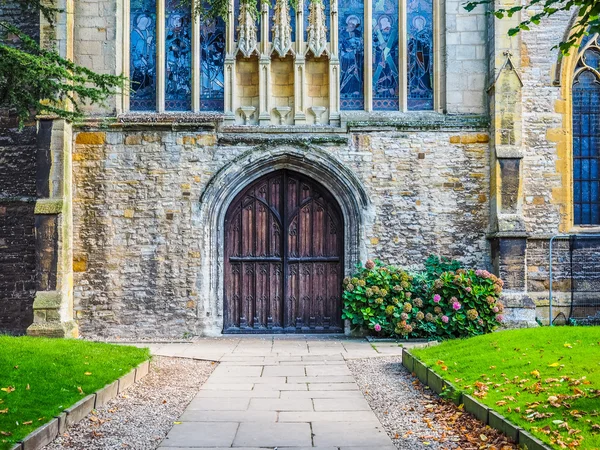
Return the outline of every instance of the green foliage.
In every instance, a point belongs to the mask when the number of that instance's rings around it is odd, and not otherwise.
[[[584,35],[600,33],[600,3],[596,0],[533,0],[508,8],[499,8],[491,11],[497,18],[502,19],[523,12],[527,12],[527,19],[523,20],[515,27],[511,28],[508,33],[510,37],[522,31],[528,31],[533,26],[538,25],[544,20],[561,11],[576,11],[577,17],[573,31],[566,39],[557,45],[563,55],[567,55],[571,48],[575,47]],[[494,2],[490,0],[469,1],[464,7],[470,12],[479,5],[488,4],[493,8]]]
[[[456,389],[471,395],[515,424],[530,432],[554,449],[565,448],[600,449],[600,327],[544,327],[503,331],[467,339],[448,341],[432,347],[410,350],[414,355],[424,362],[437,374],[454,385]]]
[[[61,412],[86,396],[91,394],[129,372],[133,368],[149,358],[148,349],[75,340],[0,336],[0,411],[6,411],[0,414],[0,431],[7,434],[0,434],[0,450],[7,450],[33,430],[51,420]]]
[[[21,125],[34,114],[50,114],[69,120],[74,120],[82,117],[81,105],[91,103],[102,103],[109,97],[125,86],[125,79],[120,76],[105,74],[98,74],[61,57],[54,49],[42,49],[39,44],[16,27],[4,21],[0,21],[0,94],[0,106],[8,108],[16,114]],[[53,25],[54,15],[61,11],[54,8],[44,6],[40,0],[18,0],[24,10],[39,10]]]
[[[350,320],[354,327],[367,329],[376,334],[386,336],[407,338],[412,337],[439,339],[477,335],[492,331],[500,325],[503,306],[499,299],[503,282],[485,270],[461,270],[459,262],[431,257],[427,260],[425,272],[410,275],[398,267],[386,265],[378,261],[367,261],[364,267],[359,265],[356,275],[344,279],[343,308],[343,318]]]

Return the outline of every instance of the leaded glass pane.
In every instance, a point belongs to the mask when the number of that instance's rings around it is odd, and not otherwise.
[[[318,1],[322,1],[324,8],[324,12],[326,21],[327,33],[327,41],[331,40],[330,39],[330,0],[315,0]],[[304,21],[305,23],[304,28],[305,40],[307,40],[308,36],[307,32],[309,24],[308,20],[309,16],[309,10],[310,0],[304,0]]]
[[[191,110],[191,59],[192,55],[191,42],[191,7],[182,5],[181,0],[166,0],[165,52],[166,68],[165,77],[165,110],[170,111],[186,111]]]
[[[399,110],[399,102],[398,39],[398,3],[392,0],[375,0],[373,6],[373,110]]]
[[[364,4],[362,0],[339,0],[338,8],[339,12],[339,43],[340,69],[340,106],[342,110],[364,110],[364,30],[363,26],[364,20]]]
[[[223,111],[224,107],[224,69],[225,47],[225,22],[221,19],[214,20],[206,20],[201,25],[201,110],[212,111]]]
[[[432,0],[409,0],[407,7],[407,44],[408,66],[407,106],[409,110],[433,110],[433,9]]]
[[[574,219],[575,225],[600,225],[600,202],[599,187],[600,175],[598,169],[600,157],[599,153],[600,131],[600,82],[591,70],[583,70],[576,78],[573,87],[573,187]],[[592,58],[585,58],[587,62]]]
[[[130,7],[131,20],[130,27],[130,75],[131,79],[130,102],[130,111],[149,111],[156,110],[156,0],[131,0]]]

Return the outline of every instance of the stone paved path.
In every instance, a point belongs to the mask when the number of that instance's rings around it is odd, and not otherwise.
[[[206,339],[190,344],[157,344],[149,346],[154,354],[219,360],[220,364],[162,443],[160,450],[201,449],[219,450],[229,448],[249,450],[267,449],[298,450],[317,448],[324,450],[396,450],[363,396],[345,363],[345,359],[400,354],[402,349],[393,343],[378,344],[376,349],[364,340],[301,338],[243,338]]]

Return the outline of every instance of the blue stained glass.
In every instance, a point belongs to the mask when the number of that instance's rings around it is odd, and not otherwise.
[[[166,5],[165,52],[166,68],[165,77],[165,109],[169,111],[184,111],[191,110],[191,59],[192,55],[191,48],[191,8],[183,6],[180,0],[167,0]]]
[[[207,20],[201,24],[201,36],[200,40],[201,46],[201,110],[214,111],[223,111],[224,107],[224,70],[225,48],[225,22],[221,19]]]
[[[433,11],[432,0],[409,0],[407,7],[407,28],[408,32],[407,39],[408,70],[407,105],[409,110],[433,110],[433,99]]]
[[[391,0],[375,0],[373,6],[373,110],[399,110],[399,82],[398,59],[399,52],[398,41],[398,2]]]
[[[130,111],[147,111],[156,110],[156,0],[131,0],[130,7],[131,22],[130,27],[130,73],[131,81],[130,102]]]
[[[338,25],[339,29],[340,84],[340,105],[342,110],[364,110],[364,30],[363,26],[364,20],[364,4],[362,0],[339,0],[339,21]]]
[[[583,69],[574,80],[572,96],[573,108],[573,191],[574,221],[576,225],[600,225],[599,161],[600,123],[600,82],[592,71]],[[598,62],[588,56],[591,50],[587,50],[583,62],[583,67],[591,62],[595,64]]]
[[[324,12],[326,21],[327,33],[327,41],[331,40],[330,39],[330,0],[322,0],[324,7]],[[309,12],[310,0],[304,0],[304,21],[305,41],[308,37],[308,32],[307,32],[309,24],[308,20],[309,16]],[[341,8],[341,6],[338,7]]]

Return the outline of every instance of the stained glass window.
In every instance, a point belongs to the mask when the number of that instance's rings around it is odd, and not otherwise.
[[[225,45],[225,22],[221,19],[215,20],[206,20],[201,25],[201,36],[200,40],[201,46],[201,110],[214,111],[223,111],[224,107],[224,69]]]
[[[130,103],[130,110],[135,111],[156,110],[156,5],[155,0],[131,0],[130,47],[130,74],[131,80]]]
[[[574,224],[579,225],[600,225],[600,80],[597,75],[600,65],[600,47],[598,43],[598,35],[586,39],[581,48],[582,52],[576,68],[572,92],[573,112],[572,124],[573,128],[573,190]]]
[[[165,54],[166,68],[165,77],[165,110],[170,111],[184,111],[191,110],[191,59],[192,55],[191,36],[192,32],[191,25],[191,8],[183,6],[180,0],[166,0]]]
[[[409,0],[407,7],[407,50],[408,62],[407,105],[409,110],[433,110],[433,9],[432,0]]]
[[[372,31],[373,47],[373,110],[399,110],[399,83],[398,58],[399,54],[398,33],[398,2],[393,0],[373,0],[373,27]]]
[[[363,0],[339,0],[338,6],[339,12],[338,24],[339,36],[340,82],[340,109],[345,110],[364,110],[364,5]]]

